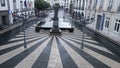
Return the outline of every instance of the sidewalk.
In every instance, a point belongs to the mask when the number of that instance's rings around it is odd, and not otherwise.
[[[68,31],[62,31],[62,34],[60,35],[51,35],[49,34],[49,30],[42,30],[39,32],[35,32],[35,30],[34,26],[36,23],[34,22],[26,29],[26,39],[27,47],[28,48],[24,49],[24,32],[18,32],[18,34],[14,35],[13,34],[13,32],[14,33],[19,30],[19,29],[12,32],[12,35],[8,35],[11,37],[9,40],[2,40],[5,44],[0,45],[0,68],[119,68],[120,66],[120,54],[118,56],[114,50],[119,50],[119,53],[120,51],[119,47],[114,47],[116,45],[111,45],[111,41],[110,43],[106,43],[106,40],[105,42],[99,41],[101,37],[102,36],[96,35],[99,38],[95,39],[89,35],[85,34],[84,37],[84,45],[80,45],[82,44],[82,38],[83,32],[77,28],[76,27],[73,33],[69,33]],[[81,49],[81,46],[84,46],[84,49]],[[70,21],[66,16],[65,20],[66,19]],[[39,20],[39,18],[38,17],[35,21]],[[87,30],[90,32],[94,33],[94,32]],[[111,46],[112,46],[111,48],[107,48]],[[20,27],[21,31],[22,29]],[[63,17],[62,15],[61,18]],[[6,35],[4,36],[6,37]],[[13,35],[13,37],[10,36],[12,36]],[[104,40],[103,38],[102,40]]]
[[[15,28],[22,25],[24,23],[18,22],[20,23],[17,23],[13,25],[11,25],[11,27],[6,28],[2,30],[0,30],[0,34],[2,34],[6,32]],[[38,17],[34,17],[27,19],[27,21],[33,20],[37,18]]]
[[[39,68],[119,68],[120,66],[120,60],[119,56],[117,56],[112,52],[104,47],[102,47],[106,45],[99,45],[100,43],[93,39],[89,36],[85,35],[85,46],[83,50],[80,49],[82,40],[82,31],[81,31],[77,29],[72,33],[66,32],[68,31],[63,31],[61,36],[55,35],[49,35],[49,31],[46,31],[42,30],[42,31],[38,33],[34,31],[34,26],[32,26],[28,28],[26,33],[27,33],[26,41],[27,43],[27,47],[25,50],[23,46],[24,44],[23,39],[23,35],[21,35],[22,33],[17,34],[16,36],[12,38],[7,42],[3,45],[0,46],[0,60],[1,68]]]
[[[101,32],[91,28],[87,26],[86,27],[86,28],[96,33],[110,41],[119,46],[120,46],[120,42],[115,41],[114,39],[110,38],[107,36],[101,33]],[[69,13],[66,13],[66,15],[71,21],[80,22],[78,20],[76,21],[73,19],[72,18]]]
[[[106,35],[105,35],[99,31],[96,30],[91,28],[92,27],[86,26],[86,28],[98,34],[112,42],[117,45],[120,46],[120,42],[116,41],[115,40],[111,38]]]

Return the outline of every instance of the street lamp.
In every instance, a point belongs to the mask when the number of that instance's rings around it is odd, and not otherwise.
[[[23,21],[24,33],[24,48],[27,48],[26,40],[26,36],[25,27],[25,17],[23,17]]]
[[[86,19],[85,18],[81,19],[81,21],[83,25],[82,29],[83,29],[82,39],[81,48],[82,50],[84,47],[84,40],[85,28],[86,24],[91,24],[93,22],[94,18],[90,18]],[[89,22],[90,21],[92,22]]]
[[[23,14],[18,18],[21,18],[23,23],[22,26],[23,24],[23,28],[24,32],[23,30],[24,34],[24,48],[27,48],[26,40],[26,36],[25,27],[25,20],[26,20],[24,15]]]

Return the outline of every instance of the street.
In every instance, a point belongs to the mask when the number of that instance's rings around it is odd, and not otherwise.
[[[81,49],[82,37],[82,33],[83,33],[82,29],[80,25],[77,25],[69,19],[68,15],[62,10],[59,10],[58,18],[63,18],[63,16],[65,16],[65,20],[64,18],[63,21],[70,22],[70,24],[73,24],[75,28],[73,33],[69,33],[69,31],[65,30],[64,32],[63,30],[61,35],[51,35],[49,34],[49,30],[42,30],[39,32],[35,32],[35,27],[38,21],[42,19],[41,18],[35,19],[37,20],[30,21],[29,20],[27,24],[25,24],[26,28],[25,30],[26,36],[27,47],[28,48],[24,49],[24,38],[23,25],[9,31],[5,33],[0,35],[0,68],[119,68],[120,66],[120,47],[117,45],[109,41],[97,34],[87,29],[85,30],[84,49]],[[52,10],[51,12],[48,12],[48,17],[45,18],[46,21],[50,21],[54,14]]]

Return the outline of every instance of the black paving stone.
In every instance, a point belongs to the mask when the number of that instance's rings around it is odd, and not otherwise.
[[[62,40],[63,40],[73,49],[80,55],[87,61],[96,68],[111,68],[105,64],[94,57],[92,55],[88,54],[82,50],[76,47],[65,40],[60,37]]]
[[[100,54],[107,57],[108,58],[109,58],[116,61],[120,63],[120,57],[116,55],[111,54],[107,52],[100,50],[91,46],[84,44],[85,47]],[[81,43],[76,41],[73,39],[68,39],[76,43],[81,44]],[[94,45],[94,44],[93,43],[93,45]],[[97,46],[97,45],[96,44],[96,46]]]
[[[58,39],[57,38],[57,43],[60,54],[61,60],[62,60],[63,68],[78,68],[74,61],[72,59],[63,46],[65,45],[62,45]]]
[[[52,45],[53,37],[52,38],[47,44],[47,45],[41,54],[35,62],[32,67],[33,68],[47,68],[50,54],[51,49]]]
[[[21,44],[14,46],[2,50],[0,50],[0,55],[2,55],[13,50],[18,48],[24,46],[24,43],[21,43]],[[34,40],[29,41],[25,43],[28,44],[39,39],[37,40],[42,38],[34,39]],[[43,37],[42,37],[43,38]]]
[[[11,68],[15,68],[13,67],[15,66],[25,58],[38,47],[47,39],[49,38],[47,38],[43,40],[42,41],[29,48],[17,55],[8,60],[0,65],[1,68],[9,68],[7,67]]]

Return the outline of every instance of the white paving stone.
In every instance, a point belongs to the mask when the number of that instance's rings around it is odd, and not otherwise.
[[[0,64],[1,64],[15,56],[20,53],[24,51],[25,50],[27,49],[24,49],[23,45],[22,47],[16,49],[4,54],[0,56]],[[47,38],[47,37],[40,39],[36,41],[32,42],[27,45],[28,47],[26,48],[29,48],[36,44],[37,43],[38,43],[43,40]],[[17,43],[16,42],[16,44],[17,44]]]
[[[64,41],[59,38],[59,39],[61,43],[62,45],[63,43],[63,46],[66,50],[70,56],[76,64],[78,67],[79,68],[95,68],[82,57],[75,51],[70,47],[69,48],[69,44],[68,46]]]
[[[44,42],[38,47],[29,55],[18,64],[14,67],[16,68],[31,68],[32,66],[35,62],[44,49],[47,45],[51,38],[48,39]]]
[[[111,67],[112,68],[119,68],[120,67],[120,63],[113,60],[112,59],[98,53],[91,50],[87,48],[82,49],[87,53],[99,60],[105,64]],[[64,39],[72,44],[78,48],[80,48],[79,45],[80,44],[75,43],[72,41],[62,37]],[[101,51],[102,49],[105,50],[102,46]],[[100,48],[99,46],[98,49]]]
[[[14,46],[16,46],[20,44],[24,43],[24,40],[22,40],[20,41],[11,43],[0,46],[0,50],[1,50]],[[36,38],[26,39],[26,43],[27,42],[37,39],[41,38],[42,37],[38,37]]]
[[[53,39],[52,48],[50,54],[48,65],[48,67],[46,68],[63,68],[62,63],[60,56],[58,47],[55,35]]]
[[[112,59],[98,53],[87,48],[84,48],[84,52],[88,53],[89,54],[102,62],[112,68],[119,68],[120,67],[120,63],[113,60]]]
[[[89,40],[90,42],[97,43],[95,44],[94,44],[87,42],[84,41],[84,44],[90,46],[91,46],[102,51],[105,51],[106,52],[114,55],[111,51],[104,47],[102,47],[98,45],[97,44],[99,43],[93,40]],[[75,43],[74,44],[79,46],[79,44],[76,43],[72,41],[71,40],[73,40],[81,43],[82,41],[71,38],[67,37],[65,38],[64,36],[64,39],[69,38],[67,39],[72,39],[70,40],[66,40],[69,42]],[[85,38],[85,40],[86,40],[86,39]],[[81,47],[79,47],[79,48],[80,48]]]

